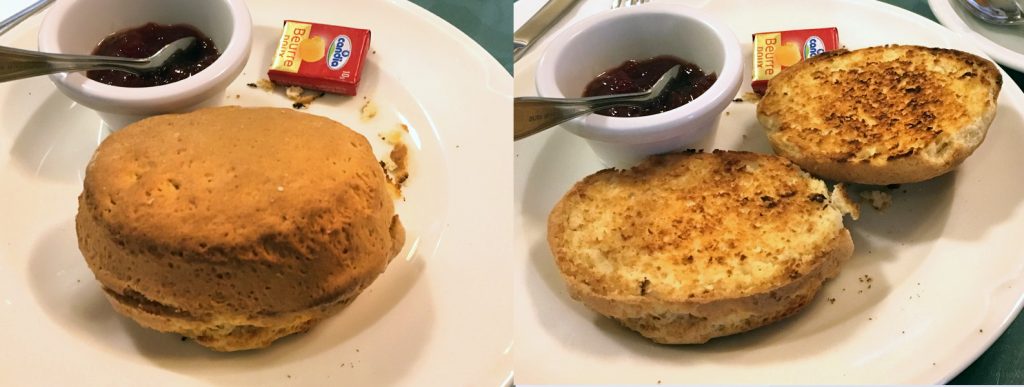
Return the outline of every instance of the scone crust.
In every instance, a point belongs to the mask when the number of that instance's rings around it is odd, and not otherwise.
[[[548,242],[571,297],[657,342],[672,344],[702,343],[709,339],[754,329],[794,313],[811,299],[824,281],[837,275],[840,264],[851,256],[853,247],[849,233],[842,225],[842,213],[832,206],[826,186],[781,157],[743,152],[716,152],[712,153],[684,153],[654,156],[630,170],[603,170],[576,184],[553,209],[548,222]]]
[[[969,53],[954,50],[901,45],[888,45],[850,51],[843,49],[817,56],[788,68],[772,80],[765,95],[758,104],[757,115],[776,153],[790,159],[811,173],[831,180],[867,184],[891,184],[923,181],[948,172],[963,162],[983,141],[996,112],[1003,77],[992,62]]]
[[[206,109],[186,114],[151,117],[114,133],[101,144],[87,168],[76,221],[80,250],[115,307],[144,325],[162,331],[181,333],[220,351],[261,347],[280,336],[305,329],[327,314],[323,311],[352,299],[384,270],[404,244],[404,230],[395,213],[383,174],[365,138],[333,120],[285,109],[227,107]]]

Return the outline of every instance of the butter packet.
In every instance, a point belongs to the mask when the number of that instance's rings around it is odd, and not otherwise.
[[[369,47],[371,34],[369,30],[315,23],[287,20],[284,24],[281,39],[272,64],[268,72],[269,79],[277,84],[299,86],[303,88],[348,95],[356,95],[364,60]]]
[[[765,93],[769,80],[786,68],[791,66],[802,60],[839,48],[838,31],[836,27],[757,33],[752,35],[753,41],[753,73],[752,87],[755,93],[761,95]]]

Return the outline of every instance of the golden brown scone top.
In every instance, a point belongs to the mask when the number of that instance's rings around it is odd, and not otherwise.
[[[549,219],[549,242],[563,275],[603,297],[622,299],[638,298],[698,302],[762,293],[806,274],[843,229],[842,214],[831,205],[826,185],[781,157],[743,152],[716,152],[712,153],[685,153],[656,156],[629,170],[604,170],[588,177],[574,186],[556,206]]]
[[[392,206],[383,189],[384,176],[364,137],[329,119],[286,109],[224,107],[207,109],[184,115],[164,115],[146,119],[114,133],[101,144],[88,167],[85,181],[86,205],[93,205],[100,222],[124,237],[151,239],[152,244],[177,246],[187,251],[201,252],[211,249],[243,245],[256,241],[265,235],[286,234],[309,215],[326,208],[343,208],[351,214],[381,210]],[[268,259],[272,254],[237,255],[241,259]],[[221,256],[214,254],[203,257],[214,260]]]
[[[900,45],[889,45],[849,51],[838,50],[802,62],[784,71],[771,81],[767,93],[758,106],[758,114],[768,128],[773,144],[790,148],[786,153],[809,155],[834,162],[873,163],[895,160],[924,151],[942,153],[930,146],[957,141],[961,130],[975,130],[974,122],[994,108],[1002,82],[998,69],[989,61],[971,54],[954,50]]]

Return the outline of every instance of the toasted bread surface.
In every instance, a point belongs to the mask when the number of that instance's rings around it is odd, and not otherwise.
[[[656,341],[664,343],[701,343],[711,338],[749,330],[791,314],[808,302],[824,280],[837,275],[839,264],[852,254],[852,241],[842,222],[843,213],[832,205],[826,185],[781,157],[742,152],[719,152],[709,153],[679,153],[652,157],[630,170],[603,170],[576,184],[553,209],[548,223],[548,242],[572,297]]]
[[[1002,82],[1001,74],[992,62],[972,54],[954,50],[900,45],[889,45],[849,51],[844,49],[817,56],[786,69],[771,81],[757,108],[757,115],[777,153],[792,160],[812,174],[838,181],[868,184],[910,183],[929,179],[952,170],[971,154],[983,141],[996,112],[996,103]]]

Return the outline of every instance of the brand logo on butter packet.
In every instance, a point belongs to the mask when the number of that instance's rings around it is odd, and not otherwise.
[[[333,40],[327,54],[328,67],[333,70],[338,70],[345,66],[351,56],[352,46],[351,39],[346,35],[340,35]]]
[[[812,36],[805,41],[803,49],[803,55],[804,59],[813,57],[820,54],[824,53],[826,49],[823,39],[817,36]]]

